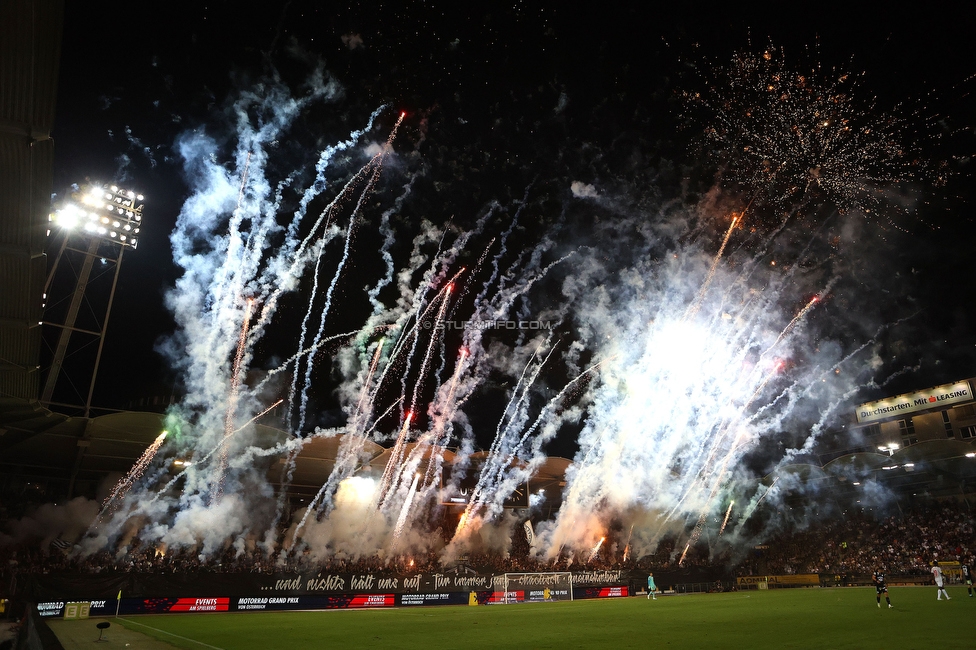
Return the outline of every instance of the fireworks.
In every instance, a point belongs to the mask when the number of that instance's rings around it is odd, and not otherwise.
[[[215,147],[185,154],[222,183],[196,188],[174,235],[174,251],[186,271],[169,298],[184,334],[180,353],[189,393],[181,410],[193,463],[162,485],[142,513],[159,517],[150,534],[196,542],[205,555],[228,539],[262,535],[267,549],[282,543],[279,530],[291,524],[290,544],[310,557],[373,555],[391,560],[398,554],[441,549],[448,559],[512,524],[509,500],[545,461],[546,446],[570,429],[580,450],[563,476],[562,502],[547,521],[536,521],[531,549],[541,557],[596,561],[602,548],[623,549],[623,559],[640,558],[669,534],[686,541],[679,565],[718,520],[720,501],[756,485],[742,461],[747,450],[816,414],[823,422],[865,377],[856,370],[825,376],[823,369],[855,364],[869,342],[841,335],[820,317],[843,278],[834,270],[800,272],[770,235],[758,254],[742,242],[746,228],[776,212],[778,233],[815,215],[824,204],[871,214],[883,204],[881,188],[898,190],[920,174],[906,124],[859,99],[857,78],[819,71],[790,72],[780,51],[741,56],[713,72],[706,93],[688,97],[712,116],[706,139],[722,166],[722,183],[748,197],[730,211],[696,205],[683,208],[723,225],[711,236],[684,220],[643,214],[623,218],[577,251],[560,250],[548,236],[532,241],[523,214],[532,211],[532,190],[510,205],[492,203],[468,226],[415,218],[404,208],[422,171],[388,163],[404,112],[384,137],[353,151],[383,113],[382,107],[348,140],[321,150],[312,180],[296,169],[271,179],[270,147],[299,109],[278,97],[265,108],[280,117],[268,131],[244,124],[234,164],[214,164]],[[306,508],[292,513],[286,498],[302,451],[325,440],[334,451]],[[279,390],[287,404],[283,440],[268,444],[250,426]],[[274,338],[297,346],[256,364],[258,344],[278,323],[276,310],[290,299],[295,328]],[[454,332],[441,326],[456,315],[467,322],[552,322],[543,329],[519,328],[498,337],[476,327]],[[452,541],[442,550],[426,531],[455,519],[429,522],[451,504],[465,505]],[[315,384],[338,401],[342,422],[330,429],[316,428]],[[280,484],[269,508],[249,508],[247,499],[271,495],[266,473],[253,460],[280,456]],[[497,413],[468,409],[481,392],[500,396]],[[326,197],[330,167],[340,151],[354,161],[334,172],[339,179]],[[223,529],[185,530],[219,511],[225,514]],[[382,241],[378,249],[355,245],[369,230]],[[741,520],[747,519],[771,490],[754,495]],[[733,510],[730,501],[717,533],[723,535]],[[784,264],[769,264],[767,254],[783,254]],[[230,212],[218,219],[210,211],[215,204]],[[177,480],[185,481],[178,496],[168,492]],[[462,267],[463,256],[478,257],[477,264]],[[117,488],[109,502],[126,498]]]
[[[163,431],[143,453],[123,478],[119,480],[107,498],[103,501],[101,509],[91,527],[93,529],[97,527],[99,523],[106,515],[110,516],[120,508],[128,491],[144,473],[167,437],[169,431]]]
[[[395,551],[401,536],[409,514],[410,509],[417,491],[417,487],[420,479],[420,473],[414,475],[411,485],[402,506],[393,531],[391,546],[391,550]]]
[[[599,552],[602,546],[606,539],[603,535],[599,540],[593,547],[590,552],[587,562],[591,562],[595,559]]]
[[[224,430],[224,442],[235,433],[234,426],[234,418],[239,397],[240,377],[244,355],[246,350],[247,336],[253,304],[253,300],[248,299],[243,319],[231,377],[231,381]],[[211,498],[211,503],[219,499],[223,489],[223,480],[228,460],[227,444],[223,444],[220,451],[218,463],[215,469],[213,482],[214,486]]]
[[[734,501],[731,501],[727,509],[720,528],[718,534],[721,535],[724,531],[728,522],[734,503]]]
[[[390,489],[393,484],[395,477],[400,469],[408,432],[414,415],[413,412],[408,412],[403,422],[382,477],[378,494],[379,502],[383,503],[387,497]]]
[[[863,75],[823,68],[816,62],[805,72],[792,68],[783,49],[771,45],[761,53],[743,52],[736,54],[728,65],[716,66],[704,73],[707,88],[702,92],[685,92],[684,96],[691,110],[701,109],[708,115],[705,136],[708,152],[722,169],[725,182],[750,194],[757,203],[791,214],[800,204],[830,203],[842,212],[855,211],[893,223],[891,215],[898,207],[886,205],[885,216],[880,216],[879,208],[887,203],[886,194],[920,181],[940,180],[932,166],[923,158],[915,141],[921,136],[903,116],[879,111],[874,97],[865,96]]]

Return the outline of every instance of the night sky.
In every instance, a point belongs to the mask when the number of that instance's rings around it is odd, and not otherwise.
[[[396,3],[320,3],[295,1],[250,9],[235,1],[165,5],[141,15],[131,3],[66,4],[56,123],[55,192],[88,179],[129,185],[146,196],[145,227],[138,251],[126,253],[94,402],[101,407],[125,407],[141,397],[169,393],[179,381],[153,348],[174,326],[161,297],[177,276],[168,241],[188,189],[173,146],[181,132],[202,127],[216,138],[227,137],[226,109],[232,97],[275,73],[296,90],[318,60],[343,89],[343,98],[306,115],[288,142],[282,142],[280,159],[301,161],[300,152],[345,137],[381,104],[389,104],[374,137],[385,138],[398,110],[406,113],[396,152],[412,152],[429,170],[405,216],[468,226],[492,199],[508,204],[529,192],[556,194],[577,180],[630,197],[626,211],[678,191],[688,176],[705,176],[695,145],[704,125],[689,125],[677,95],[702,83],[697,70],[728,62],[735,51],[761,52],[770,42],[784,49],[787,60],[865,74],[862,88],[882,111],[899,110],[918,125],[919,148],[930,160],[943,161],[954,174],[945,187],[916,186],[917,208],[871,229],[891,287],[873,294],[878,303],[895,304],[890,319],[914,313],[913,335],[888,342],[893,367],[919,365],[883,390],[885,395],[973,376],[976,337],[971,328],[974,292],[969,260],[974,235],[972,173],[976,45],[971,36],[974,14],[924,14],[891,5],[881,13],[848,7],[841,13],[816,4],[806,5],[809,15],[682,9],[659,10],[629,2],[619,9],[600,2],[578,11],[566,3]],[[538,211],[523,222],[513,241],[539,241],[560,209],[540,198]],[[271,358],[294,347],[294,333],[283,332],[265,341],[257,352]],[[337,424],[339,419],[325,389],[319,401],[320,424]],[[363,235],[363,250],[377,243]],[[868,390],[861,401],[881,396]],[[391,183],[404,182],[393,169]]]

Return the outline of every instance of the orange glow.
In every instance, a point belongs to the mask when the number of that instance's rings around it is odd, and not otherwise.
[[[466,511],[461,513],[455,533],[455,535],[459,534],[464,528],[468,518],[468,513]]]

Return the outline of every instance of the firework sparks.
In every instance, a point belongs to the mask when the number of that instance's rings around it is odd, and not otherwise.
[[[714,278],[717,268],[726,248],[728,242],[742,215],[738,214],[734,214],[729,227],[725,234],[724,238],[701,287],[695,299],[689,307],[684,318],[692,317],[698,312],[705,297],[706,293]]]
[[[934,170],[921,158],[908,120],[897,115],[879,112],[874,98],[863,92],[863,76],[812,64],[807,72],[791,68],[783,49],[771,45],[761,54],[746,52],[736,54],[728,65],[715,66],[705,73],[706,91],[684,93],[690,108],[701,107],[709,114],[709,127],[704,135],[711,155],[722,165],[726,182],[755,193],[759,203],[790,211],[799,201],[828,201],[842,211],[856,210],[873,217],[884,200],[884,188],[903,187],[923,179],[938,180]]]
[[[394,529],[391,544],[391,550],[395,552],[401,536],[417,491],[417,487],[420,479],[420,473],[414,475],[413,480],[403,504]]]
[[[718,534],[722,535],[725,529],[729,519],[735,501],[731,501],[727,509],[722,523]]]
[[[590,553],[587,562],[590,563],[595,559],[599,552],[602,546],[606,539],[606,537],[602,536],[599,541],[595,544]]]
[[[389,494],[396,473],[401,464],[405,445],[409,430],[411,421],[414,415],[413,412],[407,412],[394,446],[391,451],[390,456],[381,479],[380,488],[377,493],[379,504],[384,503]]]
[[[239,397],[241,371],[247,343],[247,337],[254,300],[247,299],[231,377],[231,383],[224,426],[224,443],[234,432],[234,419]],[[218,459],[217,466],[214,471],[214,490],[211,497],[211,503],[218,501],[222,493],[224,476],[228,461],[228,446],[223,443]]]
[[[629,531],[623,554],[623,562],[627,562],[629,556],[631,545],[631,540],[633,535],[634,525],[632,524]]]
[[[352,419],[353,423],[358,423],[360,415],[363,411],[364,404],[367,396],[370,392],[371,382],[382,353],[385,341],[384,337],[378,342],[366,376],[363,383],[363,387],[361,391],[359,402],[357,403],[356,410]]]
[[[411,412],[416,412],[418,396],[423,387],[425,377],[427,376],[431,355],[434,348],[439,340],[440,329],[436,329],[431,337],[423,359],[421,363],[418,377],[414,385],[414,389],[410,406]],[[442,295],[441,304],[436,317],[436,323],[442,323],[448,306],[453,288],[453,282],[447,284]]]
[[[109,495],[103,502],[102,506],[91,527],[93,529],[97,527],[101,519],[106,515],[110,515],[119,509],[128,491],[143,474],[166,439],[169,431],[163,431],[143,453],[124,477],[120,479]]]

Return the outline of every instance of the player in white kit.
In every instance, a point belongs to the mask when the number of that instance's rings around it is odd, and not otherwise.
[[[937,593],[937,600],[941,600],[943,593],[948,601],[950,598],[944,587],[944,580],[941,569],[938,564],[938,561],[933,561],[933,565],[931,570],[938,590]]]

